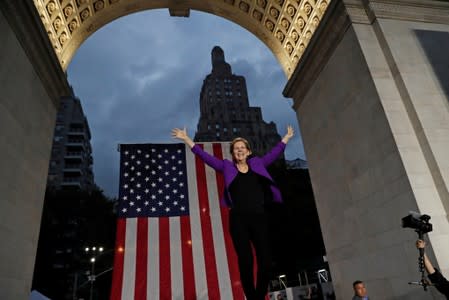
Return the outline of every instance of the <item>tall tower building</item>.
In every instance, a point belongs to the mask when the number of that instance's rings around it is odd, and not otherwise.
[[[47,182],[47,186],[54,189],[69,188],[76,188],[90,191],[94,186],[94,178],[92,168],[93,161],[91,143],[90,144],[91,135],[87,119],[84,113],[79,99],[74,96],[61,98],[60,107],[57,114],[56,124],[54,133],[51,157]]]
[[[200,96],[200,118],[197,127],[197,131],[194,138],[195,142],[220,141],[230,141],[236,137],[244,137],[249,141],[255,154],[264,154],[274,146],[281,138],[277,131],[276,125],[273,122],[267,123],[262,119],[261,107],[251,107],[249,104],[245,77],[232,74],[231,66],[225,60],[224,52],[220,47],[216,46],[212,50],[211,54],[212,64],[212,72],[204,78]]]

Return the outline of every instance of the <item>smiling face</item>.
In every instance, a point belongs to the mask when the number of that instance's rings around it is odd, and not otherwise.
[[[249,145],[247,141],[243,139],[235,139],[231,144],[231,151],[232,157],[235,162],[246,162],[247,157],[251,154],[251,150],[249,149]]]

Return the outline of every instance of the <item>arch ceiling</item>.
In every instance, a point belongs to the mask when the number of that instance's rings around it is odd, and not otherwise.
[[[301,57],[331,0],[189,0],[71,0],[33,0],[52,44],[63,69],[66,69],[79,46],[92,34],[101,27],[118,18],[131,13],[148,9],[169,8],[170,15],[188,17],[190,9],[210,13],[227,19],[245,28],[251,32],[267,45],[277,58],[286,75],[290,77]]]

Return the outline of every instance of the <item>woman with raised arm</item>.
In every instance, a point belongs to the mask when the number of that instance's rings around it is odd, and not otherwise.
[[[287,126],[287,132],[280,142],[268,153],[261,157],[250,157],[251,149],[247,140],[240,137],[233,140],[230,146],[230,152],[232,156],[232,161],[225,159],[220,159],[204,151],[190,139],[185,129],[176,128],[172,130],[172,136],[182,141],[191,148],[192,152],[208,165],[217,171],[223,173],[225,188],[223,192],[223,202],[230,208],[229,221],[229,229],[237,256],[241,281],[247,300],[264,300],[267,292],[270,277],[271,253],[268,231],[268,222],[264,204],[269,201],[282,202],[280,190],[276,187],[274,182],[267,170],[267,166],[274,162],[284,151],[288,142],[294,134],[292,126]],[[254,285],[253,272],[253,257],[251,244],[255,250],[258,268],[256,285]]]

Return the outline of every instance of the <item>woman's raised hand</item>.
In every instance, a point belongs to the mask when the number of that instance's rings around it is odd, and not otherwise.
[[[194,143],[188,135],[185,127],[182,129],[176,128],[172,129],[172,133],[171,134],[173,138],[179,139],[191,147],[195,146],[194,145]]]
[[[287,128],[287,132],[282,139],[282,142],[286,144],[287,144],[290,139],[291,138],[292,138],[294,134],[294,130],[292,126],[290,125],[288,125]]]
[[[176,128],[172,129],[172,137],[175,138],[185,141],[184,140],[188,137],[187,132],[185,127],[182,129]]]

